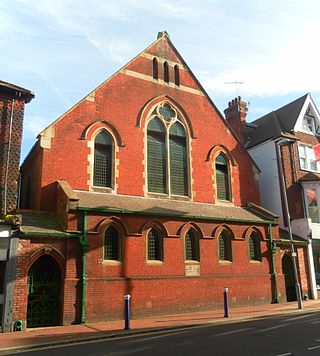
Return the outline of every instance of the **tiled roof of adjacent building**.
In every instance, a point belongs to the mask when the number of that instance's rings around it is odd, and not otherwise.
[[[246,147],[250,148],[269,139],[278,137],[284,134],[292,133],[296,122],[308,95],[308,93],[292,102],[276,110],[271,112],[264,116],[252,122],[248,125],[246,135],[247,143]]]
[[[290,240],[290,236],[288,231],[282,228],[279,228],[279,234],[280,240],[279,244],[281,244],[281,242],[287,242],[287,244]],[[308,242],[308,240],[300,236],[293,233],[292,232],[292,237],[295,243],[303,243],[307,244]]]
[[[34,94],[33,92],[29,90],[13,84],[5,82],[0,80],[0,92],[5,92],[10,94],[16,97],[23,98],[27,104],[29,102],[34,98]]]

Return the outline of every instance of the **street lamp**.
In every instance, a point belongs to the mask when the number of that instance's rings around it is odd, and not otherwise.
[[[287,146],[292,144],[296,141],[291,139],[286,138],[282,138],[277,141],[275,141],[277,149],[278,163],[280,175],[281,183],[281,187],[284,199],[285,212],[288,224],[288,228],[290,245],[291,254],[293,263],[294,275],[295,283],[296,297],[297,295],[298,310],[303,308],[302,302],[301,291],[298,277],[297,268],[296,258],[297,256],[295,250],[292,233],[290,213],[289,212],[288,202],[283,169],[282,163],[281,146]]]

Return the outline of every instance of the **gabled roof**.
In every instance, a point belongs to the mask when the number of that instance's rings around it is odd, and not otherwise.
[[[190,72],[194,79],[200,87],[203,92],[204,90],[199,83],[184,60],[171,41],[169,35],[166,31],[159,32],[156,40],[154,41],[147,47],[134,57],[117,71],[105,80],[89,93],[78,102],[65,112],[63,114],[50,124],[38,134],[38,138],[45,134],[47,131],[62,119],[70,112],[83,102],[94,95],[97,90],[98,90],[106,84],[112,79],[116,76],[121,73],[141,56],[149,51],[153,47],[158,43],[164,41],[168,43],[172,50],[180,61]]]
[[[295,125],[297,121],[302,109],[309,95],[310,94],[305,94],[305,95],[286,105],[254,121],[247,127],[246,131],[247,149],[255,146],[270,139],[279,137],[280,136],[285,136],[292,133]]]
[[[34,98],[34,94],[33,92],[29,90],[13,84],[6,82],[0,80],[0,92],[4,92],[16,97],[23,98],[27,104],[29,102]]]
[[[197,78],[193,73],[176,48],[171,41],[169,36],[166,31],[162,31],[158,33],[157,39],[153,42],[146,48],[142,51],[116,72],[99,85],[87,95],[69,109],[49,125],[38,134],[38,139],[45,135],[51,136],[50,130],[61,120],[70,112],[73,110],[84,101],[93,96],[95,92],[106,84],[112,79],[119,74],[125,72],[126,68],[130,66],[134,62],[141,56],[147,55],[148,56],[152,56],[150,50],[158,44],[165,41],[180,62],[189,73],[197,87],[197,91],[206,98],[211,106],[218,115],[223,123],[224,123],[237,141],[241,143],[232,128],[224,118],[217,107],[212,100],[201,84]],[[253,160],[253,163],[259,171],[259,168]],[[195,89],[187,87],[191,90]],[[248,157],[251,159],[251,156]],[[180,88],[182,87],[180,84]]]

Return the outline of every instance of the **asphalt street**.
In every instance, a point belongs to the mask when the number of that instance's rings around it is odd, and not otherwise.
[[[318,312],[295,315],[286,315],[261,318],[257,320],[208,326],[198,326],[168,331],[144,333],[143,335],[129,335],[119,338],[111,338],[93,342],[83,341],[68,345],[42,348],[26,352],[19,352],[18,355],[57,355],[90,355],[94,356],[105,355],[111,356],[134,355],[195,355],[256,355],[261,356],[320,355],[320,316]],[[11,351],[11,355],[16,354]]]

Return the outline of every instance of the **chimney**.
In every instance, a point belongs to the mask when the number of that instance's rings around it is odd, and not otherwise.
[[[241,142],[243,145],[244,143],[244,131],[246,123],[246,118],[248,109],[247,107],[247,103],[242,101],[240,96],[239,96],[234,99],[228,103],[228,108],[224,110],[225,116],[228,123],[231,127]]]

